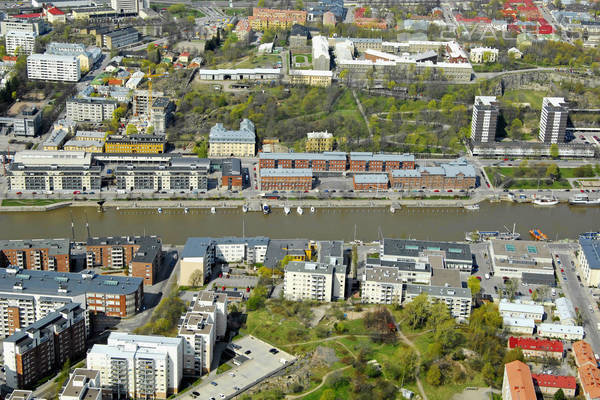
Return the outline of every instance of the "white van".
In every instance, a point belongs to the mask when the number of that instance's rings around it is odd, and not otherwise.
[[[487,273],[483,276],[485,276],[485,279],[490,279],[490,277],[489,273]]]

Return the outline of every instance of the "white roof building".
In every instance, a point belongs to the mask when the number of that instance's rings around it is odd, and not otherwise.
[[[504,317],[521,318],[526,318],[533,319],[537,321],[541,321],[543,317],[544,313],[544,307],[540,305],[529,304],[515,303],[510,302],[505,299],[501,299],[499,306],[499,310],[500,314]]]
[[[503,320],[503,326],[505,330],[516,333],[527,334],[533,334],[535,327],[535,323],[533,319],[526,318],[510,317],[504,317]]]
[[[576,313],[571,301],[566,297],[561,297],[556,299],[555,303],[558,315],[562,325],[575,325],[576,317]]]
[[[570,340],[582,340],[584,337],[584,328],[580,326],[565,325],[548,323],[542,323],[537,326],[537,332],[539,336],[544,337],[561,339]]]

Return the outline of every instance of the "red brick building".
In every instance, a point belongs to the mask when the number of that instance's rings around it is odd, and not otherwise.
[[[265,168],[260,170],[260,188],[265,191],[276,190],[294,190],[303,191],[312,189],[312,181],[313,177],[311,169],[291,168]]]
[[[229,190],[242,190],[243,186],[243,180],[241,166],[241,161],[234,158],[232,159],[223,160],[222,169],[221,187],[225,188]]]
[[[368,152],[351,152],[349,156],[349,170],[353,172],[388,172],[401,169],[415,169],[415,160],[414,155],[408,154],[375,154]]]
[[[31,240],[4,240],[0,241],[0,267],[17,266],[24,269],[37,270],[47,270],[65,272],[70,272],[70,254],[71,244],[68,239],[33,239]]]
[[[322,153],[259,153],[259,168],[290,168],[311,169],[315,172],[344,172],[347,168],[347,158],[346,153],[340,152],[326,152]]]
[[[397,189],[420,189],[461,190],[467,190],[476,186],[476,174],[475,169],[464,161],[460,160],[454,163],[445,164],[435,167],[422,167],[412,170],[396,170],[389,172],[389,178],[391,187]]]
[[[144,285],[151,285],[155,283],[158,271],[162,261],[162,244],[160,238],[153,236],[124,236],[122,237],[100,237],[88,238],[86,246],[87,255],[86,258],[87,268],[101,266],[114,269],[129,269],[130,276],[139,277],[144,279]]]
[[[558,390],[562,389],[565,396],[570,398],[575,396],[577,383],[575,376],[562,376],[542,374],[532,374],[533,383],[536,390],[538,392],[545,396],[553,396]]]
[[[373,190],[387,190],[389,185],[388,176],[385,174],[353,174],[353,180],[354,190],[358,191]]]
[[[78,303],[71,303],[49,314],[28,327],[13,334],[4,340],[3,345],[7,386],[20,389],[34,387],[39,380],[59,370],[68,359],[75,360],[85,355],[86,347],[86,335],[85,312]]]
[[[563,358],[564,347],[562,342],[557,340],[538,339],[527,337],[513,337],[511,336],[508,341],[508,348],[510,349],[521,348],[525,356],[528,357],[541,358],[548,357],[560,360]]]

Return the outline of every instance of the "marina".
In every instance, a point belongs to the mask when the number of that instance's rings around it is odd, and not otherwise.
[[[478,213],[455,207],[395,207],[395,212],[391,213],[389,207],[341,208],[318,207],[301,215],[296,213],[284,214],[283,208],[272,208],[268,203],[258,204],[257,212],[244,213],[241,206],[234,208],[215,206],[215,214],[208,208],[195,208],[189,205],[187,214],[183,206],[162,207],[162,213],[158,213],[157,208],[108,208],[103,212],[97,212],[97,207],[67,207],[44,212],[16,212],[0,213],[0,226],[11,226],[11,230],[0,230],[0,239],[50,238],[72,238],[71,219],[75,222],[75,238],[80,241],[86,238],[85,220],[89,220],[91,236],[123,234],[140,235],[146,232],[152,232],[162,237],[165,243],[182,244],[189,236],[241,236],[244,222],[246,236],[263,235],[275,238],[309,237],[314,239],[369,240],[379,237],[379,230],[385,236],[434,240],[465,240],[465,232],[501,231],[504,226],[511,228],[516,223],[516,234],[529,238],[529,229],[536,228],[547,234],[549,240],[576,239],[580,233],[598,231],[600,218],[600,207],[588,207],[572,206],[562,203],[552,207],[533,207],[527,204],[500,202],[496,203],[482,202]],[[302,208],[310,209],[310,204]]]

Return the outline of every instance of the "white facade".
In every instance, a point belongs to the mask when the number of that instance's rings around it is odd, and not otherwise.
[[[38,36],[36,32],[18,31],[12,31],[5,34],[6,50],[9,55],[13,56],[18,48],[20,54],[24,54],[29,55],[33,53],[35,49],[35,41],[37,36]]]
[[[197,296],[195,300],[195,305],[202,307],[216,306],[216,335],[219,339],[224,337],[227,329],[228,300],[227,299],[227,294],[202,291]]]
[[[32,54],[27,59],[27,71],[29,79],[37,79],[51,81],[55,81],[78,82],[81,77],[81,69],[79,59],[73,56],[67,56],[43,54]]]
[[[537,325],[537,332],[539,336],[543,337],[560,339],[567,340],[582,340],[584,337],[584,328],[580,326],[565,325],[546,323],[541,324]]]
[[[67,118],[73,121],[88,122],[103,122],[101,121],[112,119],[113,113],[119,104],[115,101],[104,99],[96,99],[92,98],[88,99],[74,98],[66,101],[66,114]]]
[[[470,61],[474,63],[493,63],[497,62],[498,58],[499,50],[495,48],[482,47],[479,47],[471,49],[470,54]]]
[[[503,326],[504,330],[513,333],[531,335],[533,334],[535,327],[535,323],[533,319],[523,318],[504,317],[503,322]]]
[[[427,294],[429,300],[433,302],[437,301],[444,302],[447,306],[452,316],[459,321],[467,321],[470,315],[472,306],[472,297],[470,289],[458,287],[448,287],[408,284],[405,286],[404,301],[409,302],[423,293]]]
[[[575,310],[570,300],[566,297],[561,297],[556,299],[555,303],[557,312],[560,319],[561,324],[566,325],[575,325],[576,319],[576,315]]]
[[[122,332],[111,332],[106,345],[94,345],[87,355],[87,369],[99,370],[102,387],[109,388],[134,398],[146,398],[151,397],[165,399],[171,394],[178,392],[183,374],[183,354],[184,340],[180,338],[172,338],[153,336],[132,335]]]
[[[316,70],[329,71],[330,67],[330,62],[329,47],[327,38],[323,36],[314,36],[312,39],[312,56],[313,68]]]
[[[505,299],[501,299],[499,306],[499,310],[500,314],[504,317],[511,318],[519,318],[532,319],[536,321],[542,321],[544,314],[544,307],[540,305],[528,304],[512,303]]]
[[[59,396],[59,400],[102,400],[102,394],[99,371],[80,368],[78,368],[73,371],[67,384]]]
[[[539,131],[539,139],[541,142],[554,143],[563,143],[565,140],[566,124],[568,116],[568,111],[564,98],[556,97],[544,97],[543,100]]]
[[[497,123],[499,113],[498,104],[495,96],[476,96],[475,99],[473,109],[471,127],[471,140],[474,142],[483,142],[481,143],[493,142],[495,139]]]
[[[316,300],[325,302],[329,302],[344,298],[346,287],[347,272],[345,265],[336,265],[310,262],[290,261],[285,268],[284,277],[284,297],[291,300]]]
[[[111,0],[111,8],[120,13],[139,13],[139,7],[138,0]]]

